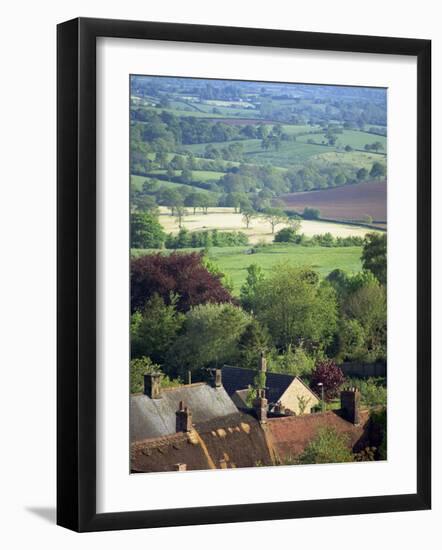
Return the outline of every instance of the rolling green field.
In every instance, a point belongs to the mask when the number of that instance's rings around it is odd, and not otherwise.
[[[383,152],[377,154],[380,156],[385,153],[386,145],[386,137],[372,134],[367,132],[363,132],[354,130],[344,130],[341,134],[336,134],[337,140],[336,145],[342,147],[349,145],[355,149],[363,149],[366,144],[371,144],[375,142],[380,142],[384,148]],[[326,143],[326,138],[323,132],[308,134],[297,136],[297,141],[307,142],[308,140],[312,140],[316,143]]]
[[[232,143],[240,143],[243,147],[245,163],[254,164],[270,164],[275,167],[288,168],[294,165],[302,164],[311,160],[320,161],[341,162],[345,164],[371,167],[374,161],[385,162],[385,156],[383,152],[378,153],[361,151],[365,144],[380,141],[386,148],[386,137],[378,136],[364,132],[348,130],[338,135],[338,140],[335,148],[322,143],[325,139],[324,134],[315,133],[298,136],[296,141],[282,141],[279,150],[262,150],[260,139],[249,139],[226,142],[193,144],[183,147],[196,155],[203,155],[207,145],[212,144],[219,148],[226,147]],[[338,150],[344,146],[349,145],[358,151],[344,152]],[[301,126],[301,131],[305,131],[306,126]],[[311,139],[316,143],[307,143]],[[297,133],[293,129],[293,134]]]
[[[199,192],[213,196],[217,197],[217,193],[213,192],[209,190],[198,188],[189,184],[183,184],[161,179],[159,182],[160,187],[173,188],[179,189],[180,188],[187,188],[191,190],[197,189]],[[141,190],[144,182],[150,178],[156,177],[152,175],[143,176],[131,175],[131,185],[133,189]]]
[[[316,247],[308,247],[275,243],[262,248],[255,254],[247,253],[252,249],[248,247],[234,247],[218,248],[214,247],[210,249],[209,257],[217,264],[222,272],[230,277],[234,286],[233,293],[239,296],[240,289],[247,276],[247,267],[254,263],[258,265],[268,274],[280,264],[287,264],[293,266],[308,266],[313,268],[323,277],[327,276],[332,270],[339,268],[352,273],[359,272],[361,268],[361,247],[336,248]],[[157,250],[132,250],[132,256],[137,257],[151,253],[157,253]],[[199,249],[183,249],[179,252],[194,252]],[[170,249],[164,253],[172,253]]]
[[[211,171],[199,170],[192,170],[192,175],[193,181],[206,183],[207,182],[217,182],[220,178],[224,176],[224,172]],[[157,170],[153,170],[147,174],[151,177],[162,176],[166,175],[167,171],[159,169]],[[178,175],[182,171],[178,170],[174,172]]]

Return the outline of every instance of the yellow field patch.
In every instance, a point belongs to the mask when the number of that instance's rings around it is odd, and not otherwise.
[[[208,209],[208,213],[197,212],[194,216],[193,211],[190,207],[188,213],[184,218],[182,223],[183,227],[190,231],[212,230],[216,229],[220,231],[242,231],[247,235],[251,244],[255,244],[261,241],[272,242],[274,237],[272,233],[270,224],[261,215],[252,220],[248,229],[245,224],[240,213],[235,213],[233,208],[212,207]],[[374,229],[335,223],[310,220],[302,220],[300,232],[309,237],[320,234],[329,233],[336,237],[363,236]],[[160,207],[160,222],[167,233],[177,234],[179,230],[177,218],[170,214],[170,210],[164,207]],[[289,224],[281,224],[274,228],[276,232]]]

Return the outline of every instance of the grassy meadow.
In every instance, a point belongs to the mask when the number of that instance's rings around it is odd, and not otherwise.
[[[209,250],[209,258],[214,261],[223,273],[228,276],[233,284],[233,294],[239,297],[240,289],[247,277],[247,267],[252,264],[257,264],[262,268],[265,274],[270,274],[278,265],[303,266],[308,266],[316,270],[324,278],[333,270],[339,268],[351,273],[358,273],[361,269],[361,247],[330,248],[320,247],[306,247],[280,243],[273,243],[259,249],[257,253],[251,254],[251,247],[247,246],[241,247],[225,247],[221,248],[213,247]],[[139,257],[143,255],[158,252],[157,250],[147,249],[132,249],[132,257]],[[197,249],[181,249],[179,253],[193,252]],[[163,253],[173,253],[170,249]]]

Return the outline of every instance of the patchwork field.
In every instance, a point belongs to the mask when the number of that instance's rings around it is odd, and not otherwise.
[[[268,243],[273,241],[274,236],[271,232],[271,226],[262,215],[252,219],[249,228],[247,228],[240,213],[235,213],[233,208],[210,207],[207,214],[198,211],[194,216],[190,208],[183,221],[183,227],[191,231],[216,229],[220,231],[242,231],[247,235],[251,244],[255,244],[264,241]],[[361,236],[372,230],[368,228],[313,220],[302,220],[300,232],[310,237],[314,235],[329,233],[336,237]],[[161,206],[159,220],[166,232],[174,234],[178,233],[179,229],[176,217],[171,215],[170,210]],[[275,231],[282,229],[288,224],[279,224]]]
[[[366,182],[358,184],[326,189],[317,191],[293,193],[285,195],[281,198],[285,203],[287,208],[296,211],[302,212],[305,207],[313,207],[320,210],[321,217],[340,220],[354,220],[361,221],[367,216],[371,216],[374,221],[386,222],[387,218],[387,205],[386,201],[387,187],[385,180],[384,182]]]

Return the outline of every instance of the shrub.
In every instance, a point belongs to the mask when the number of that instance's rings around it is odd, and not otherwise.
[[[274,238],[274,242],[285,242],[297,244],[301,243],[301,236],[297,234],[297,230],[291,227],[287,227],[282,229],[277,232]]]
[[[315,208],[307,207],[305,207],[303,213],[303,218],[309,220],[315,220],[320,218],[320,210]]]
[[[319,464],[336,463],[351,462],[355,459],[349,447],[348,438],[342,434],[338,434],[334,428],[320,428],[315,436],[306,447],[297,460],[298,464]]]
[[[387,389],[385,383],[385,379],[380,377],[379,378],[371,377],[366,379],[349,379],[349,383],[360,390],[362,404],[368,407],[387,407]]]

